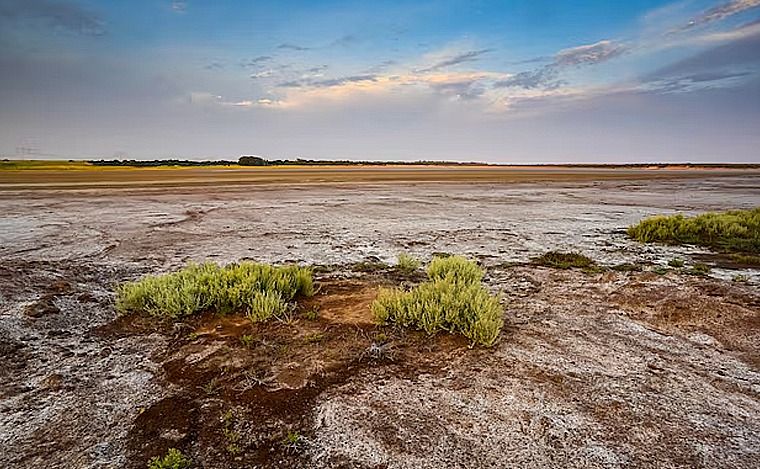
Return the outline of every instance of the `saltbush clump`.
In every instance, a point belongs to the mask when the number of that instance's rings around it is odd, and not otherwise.
[[[468,283],[479,283],[483,277],[484,273],[482,269],[474,262],[462,256],[451,256],[447,257],[435,257],[428,266],[427,273],[431,280],[450,280],[455,282]]]
[[[595,264],[593,260],[586,256],[577,252],[568,252],[550,251],[537,258],[534,259],[534,262],[543,266],[561,269],[580,268],[591,268]]]
[[[372,306],[374,316],[377,322],[383,324],[392,324],[419,329],[431,334],[441,331],[460,333],[474,342],[486,346],[491,346],[496,342],[503,324],[503,311],[498,298],[490,294],[480,282],[484,273],[475,263],[460,256],[451,257],[435,259],[428,268],[429,280],[408,291],[396,289],[382,289]]]
[[[191,264],[177,272],[163,275],[148,276],[135,282],[126,283],[118,288],[116,306],[120,312],[140,312],[159,317],[178,319],[209,310],[222,314],[244,312],[254,321],[261,321],[286,312],[289,303],[297,296],[311,296],[313,292],[313,281],[310,269],[297,266],[275,266],[250,262],[242,262],[221,267],[213,263]]]
[[[148,465],[148,469],[185,469],[190,467],[191,461],[187,458],[178,450],[171,447],[163,457],[155,457],[151,459]]]
[[[691,217],[685,217],[681,215],[650,217],[627,229],[627,234],[632,238],[642,243],[656,242],[668,244],[691,244],[703,246],[726,252],[760,254],[760,207],[750,210],[736,210],[718,213],[708,213]]]
[[[415,257],[405,253],[398,254],[396,268],[403,273],[407,274],[411,274],[415,272],[420,268],[421,264],[419,260]]]

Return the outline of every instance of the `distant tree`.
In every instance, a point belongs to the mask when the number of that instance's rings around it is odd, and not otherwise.
[[[242,166],[265,166],[269,164],[266,160],[260,157],[256,156],[241,156],[238,161],[238,164]]]

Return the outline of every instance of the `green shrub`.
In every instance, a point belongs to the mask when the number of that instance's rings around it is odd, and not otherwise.
[[[411,274],[417,271],[421,267],[421,262],[417,258],[407,254],[403,253],[398,255],[396,268],[403,273],[407,274]]]
[[[187,458],[178,450],[171,447],[163,457],[155,457],[151,459],[148,465],[148,469],[185,469],[190,467],[191,461]]]
[[[681,268],[684,266],[684,262],[682,259],[678,258],[672,258],[667,264],[671,267],[677,268]]]
[[[694,263],[689,271],[690,274],[694,275],[703,276],[709,274],[710,270],[711,270],[709,266],[703,263]]]
[[[550,251],[537,258],[534,259],[534,262],[543,266],[562,269],[579,268],[589,268],[595,264],[593,260],[586,256],[577,252],[568,252]]]
[[[433,261],[428,270],[431,280],[423,283],[408,291],[396,289],[382,289],[372,305],[373,313],[376,321],[381,324],[392,324],[419,329],[431,334],[441,331],[460,333],[474,342],[486,346],[492,346],[497,339],[503,324],[503,311],[498,298],[489,294],[480,282],[483,272],[475,263],[459,256],[454,256],[447,258],[440,258]]]
[[[352,270],[358,272],[370,273],[384,270],[388,269],[388,265],[380,261],[368,260],[359,262],[353,264]]]
[[[668,244],[690,244],[703,246],[726,252],[753,253],[760,253],[760,207],[750,210],[737,210],[718,213],[707,213],[692,217],[685,217],[681,215],[650,217],[628,228],[627,232],[630,237],[642,243],[656,242]]]
[[[732,281],[738,283],[748,283],[749,281],[749,276],[745,274],[737,274],[732,277]]]
[[[441,280],[445,280],[457,283],[479,283],[484,275],[483,270],[474,262],[462,256],[450,256],[446,257],[435,257],[428,266],[427,273],[430,279],[434,281]]]
[[[731,254],[730,257],[732,261],[738,264],[757,266],[760,266],[760,255],[736,254]]]
[[[278,267],[250,262],[242,262],[221,267],[213,263],[191,264],[177,272],[163,275],[148,276],[138,281],[124,284],[117,289],[117,309],[123,313],[132,311],[145,313],[155,316],[177,319],[209,310],[222,314],[243,311],[254,321],[264,320],[282,313],[287,309],[288,303],[298,296],[309,296],[313,294],[313,284],[311,272],[308,268],[293,266]]]

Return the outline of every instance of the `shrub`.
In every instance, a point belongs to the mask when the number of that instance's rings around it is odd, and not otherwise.
[[[502,310],[498,297],[490,295],[480,282],[483,272],[475,263],[459,256],[433,260],[428,270],[431,280],[423,283],[408,291],[396,289],[382,289],[372,305],[373,314],[377,322],[383,324],[390,323],[422,330],[430,334],[442,331],[453,333],[460,333],[474,342],[486,346],[493,346],[503,325]]]
[[[435,257],[428,266],[427,273],[430,279],[434,281],[445,280],[456,283],[479,283],[483,277],[484,273],[482,269],[474,262],[462,256],[450,256],[446,257]]]
[[[562,269],[579,268],[588,268],[594,265],[594,261],[588,257],[577,252],[568,252],[550,251],[537,258],[534,259],[534,262],[543,266]]]
[[[185,469],[190,467],[191,461],[187,458],[178,450],[171,447],[163,457],[155,457],[151,459],[148,465],[148,469]]]
[[[407,254],[403,253],[398,255],[397,262],[397,269],[403,273],[407,274],[411,274],[417,271],[421,267],[421,262],[417,258]]]
[[[684,266],[684,262],[682,259],[678,258],[672,258],[667,264],[671,267],[677,268],[681,268]]]
[[[709,274],[710,270],[711,270],[709,266],[703,263],[695,263],[690,270],[689,273],[693,275],[703,276]]]
[[[760,255],[736,254],[731,254],[730,259],[734,262],[738,264],[754,266],[760,266]]]
[[[750,210],[737,210],[718,213],[707,213],[692,217],[685,217],[681,215],[650,217],[628,228],[627,232],[630,237],[642,243],[656,242],[668,244],[692,244],[712,248],[720,251],[729,252],[760,253],[760,207]]]
[[[745,274],[737,274],[732,277],[732,281],[738,283],[748,283],[749,281],[749,276]]]
[[[357,272],[371,273],[384,270],[388,268],[389,266],[383,262],[380,261],[370,260],[358,262],[353,264],[352,269]]]
[[[209,310],[222,314],[242,311],[254,321],[261,321],[280,314],[286,310],[289,302],[297,296],[309,296],[313,294],[313,282],[311,272],[308,268],[293,266],[278,267],[250,262],[244,262],[221,267],[213,263],[191,264],[177,272],[163,275],[148,276],[138,281],[124,284],[117,289],[117,309],[123,313],[133,311],[146,313],[153,316],[177,319]]]

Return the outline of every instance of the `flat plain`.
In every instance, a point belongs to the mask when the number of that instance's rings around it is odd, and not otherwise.
[[[760,172],[750,170],[443,167],[311,168],[3,170],[0,175],[0,437],[1,467],[146,467],[148,460],[174,446],[205,468],[244,467],[759,467],[760,457],[760,271],[697,248],[641,244],[627,238],[624,228],[649,215],[746,208],[760,206]],[[115,286],[148,274],[174,271],[190,261],[227,263],[245,260],[313,265],[319,289],[289,320],[254,325],[239,315],[206,315],[172,324],[132,315],[118,316],[114,308]],[[417,276],[402,275],[392,266],[400,252],[428,261],[436,254],[461,254],[478,261],[486,271],[485,285],[503,298],[505,327],[494,348],[473,347],[459,336],[382,328],[373,323],[369,307],[381,286],[415,284]],[[560,270],[537,265],[531,259],[551,250],[583,252],[597,263],[597,268]],[[700,261],[713,267],[708,276],[690,275],[688,267]],[[674,257],[685,260],[685,268],[668,268]]]

